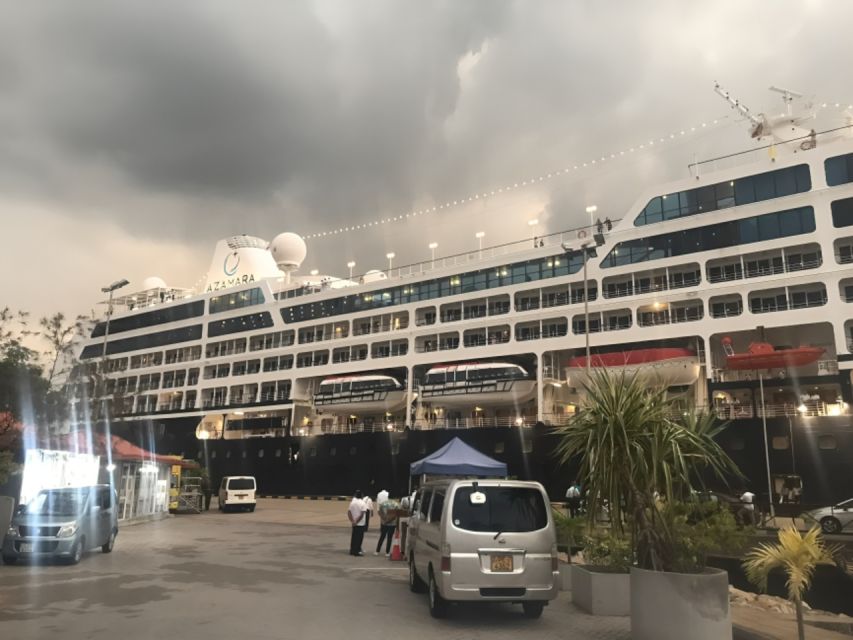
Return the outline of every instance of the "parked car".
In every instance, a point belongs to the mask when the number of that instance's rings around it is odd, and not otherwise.
[[[839,533],[844,530],[853,531],[853,499],[849,499],[836,505],[821,508],[810,511],[804,513],[803,516],[814,520],[820,524],[821,528],[824,533]]]
[[[414,592],[428,591],[430,612],[435,618],[446,615],[449,603],[456,601],[496,601],[521,603],[526,617],[538,618],[544,606],[558,595],[559,572],[555,528],[548,497],[541,484],[533,482],[494,480],[444,480],[426,483],[416,494],[406,542],[410,589]]]
[[[218,494],[219,510],[224,512],[231,510],[246,510],[253,512],[256,507],[256,482],[254,477],[250,476],[227,476],[222,478]]]
[[[13,564],[20,559],[59,558],[68,560],[72,564],[78,563],[86,551],[98,547],[106,554],[113,550],[118,530],[118,518],[117,499],[115,492],[109,485],[96,485],[80,488],[42,489],[31,502],[18,508],[5,535],[2,547],[2,558],[5,564]]]

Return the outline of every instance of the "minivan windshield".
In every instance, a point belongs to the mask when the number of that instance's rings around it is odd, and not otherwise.
[[[43,490],[26,506],[26,513],[30,515],[61,516],[73,516],[82,512],[88,499],[89,492],[80,489]]]
[[[478,504],[472,504],[471,495],[476,492],[473,486],[462,486],[457,489],[454,499],[452,515],[453,524],[460,529],[479,532],[523,532],[539,530],[547,526],[547,516],[546,505],[541,492],[536,488],[513,487],[478,486],[477,491],[485,495],[485,501]]]
[[[228,486],[228,490],[255,490],[255,482],[253,478],[233,478],[229,480]]]

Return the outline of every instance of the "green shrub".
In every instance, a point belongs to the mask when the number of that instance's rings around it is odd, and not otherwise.
[[[634,563],[632,547],[630,540],[612,533],[595,533],[585,536],[583,540],[585,562],[590,565],[608,568],[618,572],[628,572]]]

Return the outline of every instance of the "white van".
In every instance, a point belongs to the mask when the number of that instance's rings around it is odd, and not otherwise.
[[[559,576],[555,529],[547,494],[540,483],[502,480],[442,480],[427,483],[416,494],[406,542],[409,565],[409,585],[413,592],[428,591],[430,612],[435,618],[446,615],[449,603],[456,601],[495,601],[520,603],[527,617],[538,618],[547,603],[557,597]]]
[[[254,477],[250,476],[227,476],[222,478],[218,494],[219,510],[224,512],[232,509],[254,511],[256,506],[256,482]]]

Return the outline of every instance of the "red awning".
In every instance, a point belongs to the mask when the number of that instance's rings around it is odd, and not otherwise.
[[[179,464],[183,467],[197,467],[198,465],[195,461],[182,459],[178,456],[157,454],[146,450],[116,435],[110,436],[111,444],[111,456],[113,460],[126,461],[135,461],[174,465]],[[76,431],[51,439],[48,448],[85,453],[107,457],[106,437],[103,433],[89,433],[85,431]]]

